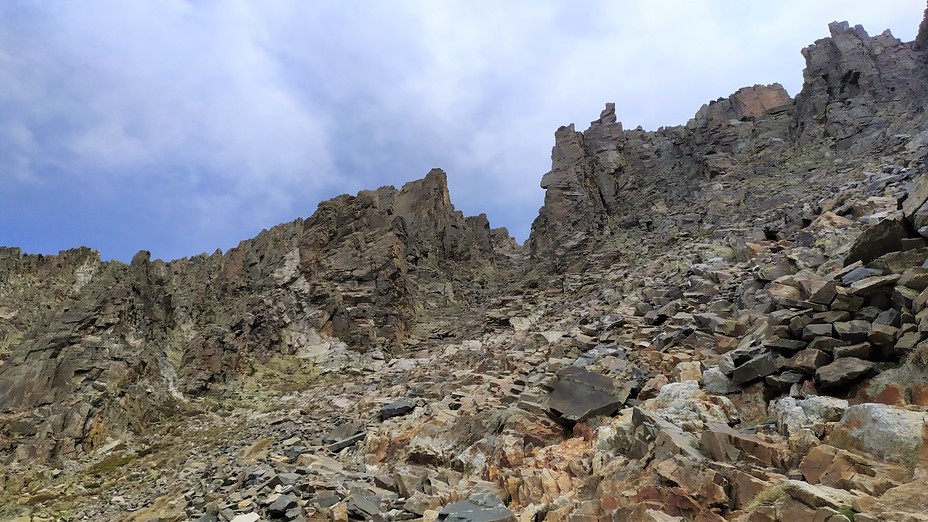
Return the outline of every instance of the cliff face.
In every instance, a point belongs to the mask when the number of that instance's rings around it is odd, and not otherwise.
[[[616,248],[610,239],[621,236],[663,239],[683,237],[757,219],[759,213],[776,222],[794,210],[767,200],[784,196],[784,184],[794,186],[797,197],[791,202],[814,203],[805,184],[806,173],[822,166],[821,157],[838,154],[853,162],[863,155],[902,149],[911,139],[894,135],[914,133],[925,118],[923,105],[928,91],[925,56],[916,43],[903,43],[887,32],[871,38],[862,27],[835,22],[828,27],[832,35],[802,50],[806,63],[803,88],[793,101],[779,84],[749,87],[703,106],[685,126],[662,128],[656,131],[626,130],[616,120],[614,104],[610,104],[585,132],[576,132],[573,125],[557,129],[551,167],[540,183],[546,191],[545,204],[534,224],[528,245],[536,261],[566,264],[592,253]],[[771,229],[770,223],[758,223],[760,229]]]
[[[529,245],[533,258],[542,259],[598,250],[595,245],[623,230],[638,229],[662,236],[671,236],[676,228],[701,221],[709,200],[698,195],[715,178],[728,175],[733,177],[763,174],[775,167],[780,153],[786,148],[792,102],[781,85],[743,88],[730,97],[705,105],[687,125],[660,129],[656,131],[626,130],[616,121],[614,104],[608,104],[601,117],[582,133],[576,132],[573,125],[560,128],[555,135],[552,168],[542,179],[542,187],[546,189],[545,204],[533,225]]]
[[[824,139],[838,152],[853,147],[859,152],[874,147],[879,140],[888,136],[887,132],[903,123],[908,117],[923,118],[926,89],[926,65],[923,51],[916,50],[918,42],[904,43],[887,31],[871,38],[861,25],[850,27],[847,22],[834,22],[828,26],[832,37],[819,40],[801,51],[806,62],[803,90],[796,98],[797,109],[794,124],[799,144],[817,143]]]
[[[250,371],[251,363],[277,357],[308,358],[331,349],[362,352],[393,349],[421,325],[426,338],[443,318],[468,310],[484,299],[495,271],[506,267],[514,242],[503,229],[490,229],[486,216],[465,217],[451,205],[444,172],[433,170],[424,179],[406,184],[399,191],[391,186],[323,202],[311,217],[275,227],[227,252],[169,262],[153,261],[142,251],[129,264],[101,263],[98,254],[86,248],[55,256],[24,255],[17,249],[0,250],[0,355],[0,412],[31,412],[32,424],[19,426],[26,434],[39,435],[37,443],[16,447],[19,457],[43,458],[73,454],[96,446],[113,429],[140,429],[184,401]]]

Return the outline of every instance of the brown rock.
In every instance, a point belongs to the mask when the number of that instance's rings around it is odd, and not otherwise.
[[[899,337],[895,345],[894,349],[897,354],[902,355],[912,351],[915,347],[922,339],[922,334],[916,331],[906,333]]]
[[[829,281],[810,294],[808,300],[815,303],[830,305],[837,295],[837,283],[834,281]]]
[[[768,294],[774,302],[782,306],[797,306],[804,298],[802,292],[796,287],[781,283],[773,282],[767,288],[767,292]]]
[[[713,459],[725,462],[733,462],[743,458],[749,458],[767,467],[782,467],[788,465],[792,458],[788,449],[784,446],[762,440],[758,436],[739,432],[728,426],[717,424],[709,424],[702,434],[700,444],[704,452]]]
[[[900,385],[896,383],[890,383],[885,385],[879,393],[872,397],[872,402],[896,406],[903,406],[907,403],[905,389]]]
[[[926,303],[928,303],[928,287],[920,292],[918,296],[916,296],[912,303],[912,308],[915,313],[919,312],[925,308]]]
[[[873,369],[874,363],[853,357],[842,357],[827,365],[819,368],[815,374],[815,380],[818,386],[825,390],[838,390],[847,386],[867,376]]]
[[[852,295],[863,296],[869,296],[887,287],[892,285],[902,277],[896,273],[883,276],[875,276],[869,277],[856,281],[850,285],[849,289]]]
[[[870,357],[871,349],[871,344],[865,342],[846,346],[838,346],[833,349],[833,354],[835,359],[846,357],[853,357],[861,359],[866,359]]]
[[[867,264],[886,253],[902,250],[902,239],[907,236],[905,229],[900,221],[892,219],[885,219],[874,225],[866,226],[852,245],[845,259],[845,266],[860,260],[863,264]]]
[[[648,380],[643,386],[637,397],[638,400],[644,400],[656,397],[661,387],[662,387],[670,382],[668,378],[662,374],[660,374]]]
[[[799,465],[799,470],[808,482],[848,490],[855,489],[876,496],[882,495],[886,490],[897,486],[909,479],[909,472],[902,466],[878,462],[865,456],[826,444],[822,444],[812,449]]]
[[[898,328],[889,325],[885,325],[874,322],[871,326],[868,338],[871,343],[877,346],[892,346],[895,342]]]
[[[928,406],[928,383],[916,383],[912,385],[911,392],[911,404],[919,406]]]
[[[928,289],[928,268],[918,267],[914,267],[908,269],[903,273],[898,281],[898,284],[918,291],[920,292]]]
[[[808,344],[808,348],[824,351],[827,353],[831,353],[835,347],[842,346],[847,343],[831,337],[817,337]]]
[[[817,369],[828,364],[832,361],[832,357],[820,350],[810,348],[806,348],[796,354],[785,363],[786,367],[810,374],[814,374]]]
[[[842,287],[837,287],[836,296],[831,305],[832,309],[837,310],[842,310],[851,312],[855,312],[860,309],[864,302],[864,297],[851,295],[849,290]]]

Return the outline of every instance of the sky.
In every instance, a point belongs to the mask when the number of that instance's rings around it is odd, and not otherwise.
[[[877,34],[888,28],[902,41],[913,41],[925,6],[924,0],[780,0],[771,3],[736,0],[592,0],[583,3],[540,0],[347,1],[241,0],[31,1],[0,1],[0,244],[47,255],[84,245],[100,251],[102,258],[127,261],[142,248],[165,260],[231,248],[265,228],[311,215],[319,202],[341,194],[419,179],[435,166],[447,171],[453,204],[467,215],[487,213],[492,226],[506,226],[519,241],[525,241],[544,195],[538,183],[549,167],[555,129],[571,122],[584,131],[609,101],[626,128],[683,125],[703,104],[749,85],[780,82],[792,96],[801,89],[803,61],[799,49],[828,35],[827,23],[843,19]]]

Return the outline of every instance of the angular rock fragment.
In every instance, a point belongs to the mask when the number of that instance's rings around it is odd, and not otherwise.
[[[894,284],[901,276],[897,274],[890,274],[888,275],[867,277],[854,282],[850,286],[850,291],[852,295],[863,296],[868,296]]]
[[[849,357],[855,357],[861,359],[869,359],[871,352],[871,347],[870,343],[864,342],[851,345],[835,347],[833,351],[833,355],[835,359]]]
[[[906,237],[906,231],[903,225],[899,220],[891,219],[885,219],[874,225],[867,226],[852,245],[845,259],[845,265],[858,261],[867,264],[888,252],[898,251],[902,249],[902,239]]]
[[[875,365],[874,363],[853,357],[845,357],[837,359],[831,363],[821,367],[816,370],[815,377],[815,381],[822,389],[831,391],[838,390],[851,384],[861,379],[869,374],[873,369]]]
[[[550,413],[562,422],[571,423],[581,422],[596,415],[610,415],[616,411],[625,403],[630,391],[627,387],[618,388],[614,380],[603,375],[590,372],[584,369],[576,367],[567,367],[558,372],[558,379],[548,397],[548,406]]]
[[[462,501],[447,505],[439,511],[437,520],[451,522],[515,522],[516,518],[512,512],[506,507],[498,496],[492,493],[481,493]]]
[[[334,442],[328,445],[327,448],[329,451],[334,453],[351,446],[364,439],[366,435],[366,432],[362,431],[356,434]]]
[[[862,320],[853,320],[846,322],[838,322],[833,325],[836,336],[843,341],[851,343],[856,343],[866,341],[870,332],[870,323]]]
[[[773,353],[766,353],[748,361],[734,370],[731,377],[733,384],[740,386],[763,378],[780,370],[783,366],[783,358]]]
[[[832,335],[833,328],[831,324],[810,324],[803,329],[802,334],[802,341],[811,341],[817,337],[828,336]]]
[[[828,364],[832,361],[832,357],[820,350],[812,348],[807,348],[795,354],[795,355],[785,362],[785,366],[789,368],[809,374],[814,374],[817,369]]]
[[[875,403],[866,403],[849,406],[829,437],[828,442],[837,447],[852,450],[863,451],[878,458],[899,463],[909,462],[922,445],[923,434],[928,416],[925,412],[911,411],[887,405]]]
[[[416,408],[416,404],[408,399],[399,399],[401,400],[394,401],[382,406],[380,413],[380,417],[382,421],[395,417],[405,415],[407,414]]]

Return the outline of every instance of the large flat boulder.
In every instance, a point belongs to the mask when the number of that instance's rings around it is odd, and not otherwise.
[[[922,442],[923,432],[928,416],[925,412],[912,411],[877,403],[866,403],[849,406],[829,437],[828,443],[839,448],[864,452],[878,459],[900,463],[910,462],[917,455]]]
[[[436,520],[450,522],[514,522],[516,519],[513,513],[506,507],[498,496],[492,493],[483,493],[472,496],[468,499],[450,504],[442,508]]]
[[[574,423],[583,421],[597,415],[610,415],[619,409],[625,402],[629,394],[628,388],[618,387],[616,382],[612,379],[603,375],[591,372],[579,367],[567,367],[558,372],[558,379],[548,397],[548,407],[550,412],[558,420],[565,423]]]
[[[843,357],[837,359],[833,362],[817,369],[815,373],[815,379],[817,384],[824,390],[839,390],[863,378],[871,372],[875,365],[874,363],[854,357]]]

